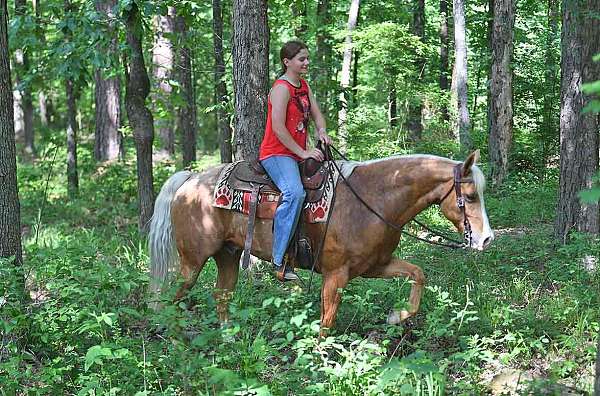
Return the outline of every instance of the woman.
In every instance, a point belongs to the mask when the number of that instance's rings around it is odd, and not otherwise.
[[[282,201],[277,210],[274,219],[272,260],[277,278],[281,281],[297,280],[298,276],[293,270],[285,265],[284,256],[300,215],[305,195],[299,172],[298,161],[310,158],[320,161],[324,159],[323,153],[316,148],[308,149],[306,144],[309,118],[312,117],[316,125],[316,138],[325,144],[330,144],[331,140],[326,131],[324,118],[310,88],[302,76],[308,72],[309,58],[307,45],[299,41],[289,41],[281,48],[280,57],[284,73],[275,81],[269,94],[267,122],[264,136],[259,153],[259,160],[273,181],[282,192]]]

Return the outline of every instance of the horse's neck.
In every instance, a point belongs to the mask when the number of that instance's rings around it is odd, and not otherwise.
[[[452,176],[452,163],[446,159],[434,157],[397,157],[371,164],[373,177],[366,177],[366,183],[373,185],[374,191],[381,190],[375,185],[383,185],[387,187],[384,191],[385,210],[386,216],[400,226],[406,224],[419,213],[440,200],[447,189]],[[382,175],[381,177],[374,175]]]

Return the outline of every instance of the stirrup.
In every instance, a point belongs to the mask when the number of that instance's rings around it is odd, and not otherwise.
[[[277,279],[282,282],[292,281],[301,279],[287,264],[285,259],[284,263],[278,266],[273,263],[274,273]]]

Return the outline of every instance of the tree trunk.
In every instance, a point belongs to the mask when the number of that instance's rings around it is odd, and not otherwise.
[[[388,116],[389,124],[391,129],[395,128],[398,124],[397,119],[397,96],[395,82],[395,77],[390,77],[388,83]]]
[[[97,161],[111,161],[124,156],[123,137],[120,131],[121,111],[120,104],[121,86],[119,77],[103,78],[103,69],[95,69],[95,135],[94,156]],[[105,20],[106,33],[110,39],[108,48],[98,47],[99,51],[106,53],[111,63],[117,60],[118,36],[117,29],[113,21],[115,17],[113,10],[117,0],[96,0],[96,9]]]
[[[235,139],[235,159],[254,159],[258,157],[259,146],[265,131],[267,106],[269,53],[269,35],[267,15],[267,0],[234,0],[233,7],[233,82],[235,94],[235,115],[234,119]]]
[[[592,187],[592,179],[598,170],[599,128],[598,114],[581,111],[592,98],[582,93],[581,84],[594,81],[600,76],[600,63],[593,61],[592,57],[600,51],[600,25],[593,15],[600,15],[600,3],[596,0],[563,0],[561,51],[561,100],[560,123],[560,171],[559,192],[555,228],[555,234],[561,243],[567,243],[570,230],[597,234],[600,230],[598,203],[588,204],[581,203],[578,197],[578,191]]]
[[[547,17],[548,27],[548,34],[546,38],[546,44],[545,61],[546,65],[544,74],[545,86],[544,92],[542,129],[540,134],[543,147],[542,152],[543,159],[550,158],[550,152],[559,134],[558,129],[558,120],[556,108],[557,88],[559,82],[558,75],[558,66],[556,57],[554,51],[554,46],[558,37],[559,25],[559,0],[548,0],[548,13]],[[545,177],[546,168],[545,163],[542,169],[542,177]]]
[[[225,66],[223,50],[223,20],[221,4],[221,0],[213,0],[213,40],[215,59],[214,73],[215,89],[215,96],[217,104],[217,109],[216,113],[218,130],[220,153],[221,162],[224,163],[232,162],[233,157],[231,140],[232,134],[229,117],[227,113],[228,101],[227,89],[225,81]]]
[[[305,40],[305,35],[308,29],[307,22],[307,7],[306,0],[294,0],[292,4],[292,11],[294,19],[296,24],[295,33],[296,38],[301,40]]]
[[[154,135],[153,116],[145,104],[145,100],[150,90],[150,83],[144,61],[142,48],[143,28],[137,4],[132,1],[130,10],[125,11],[126,27],[126,38],[130,52],[130,56],[126,70],[126,91],[125,100],[128,118],[132,127],[136,145],[138,189],[139,223],[139,228],[142,233],[147,233],[150,220],[153,212],[154,198],[152,160],[152,146]]]
[[[351,92],[352,104],[354,107],[357,106],[358,102],[358,93],[357,89],[358,85],[358,74],[359,62],[360,52],[356,51],[355,50],[353,58],[352,77],[352,83]]]
[[[490,125],[489,149],[492,186],[500,186],[506,177],[508,170],[508,155],[512,141],[513,119],[512,71],[511,66],[512,59],[515,16],[514,9],[514,0],[494,0],[492,35],[491,40],[492,45],[490,99],[489,109]]]
[[[44,20],[42,17],[41,5],[39,0],[32,0],[35,18],[35,36],[40,44],[40,48],[46,48],[46,41],[44,31]],[[45,127],[48,126],[48,120],[47,97],[45,91],[47,87],[44,80],[40,81],[38,79],[38,85],[40,82],[43,87],[38,89],[38,93],[37,95],[40,124]],[[40,50],[40,59],[44,53]]]
[[[415,66],[417,67],[416,90],[415,94],[409,101],[409,106],[407,122],[407,128],[410,141],[415,142],[421,140],[423,128],[422,123],[422,100],[419,94],[421,85],[424,78],[425,58],[420,55],[416,60]],[[425,42],[425,0],[415,0],[414,3],[413,13],[412,34],[420,38],[421,42]]]
[[[0,257],[5,258],[15,256],[15,265],[22,264],[20,213],[16,167],[16,156],[13,105],[8,47],[8,41],[7,20],[8,12],[6,0],[0,0],[0,187],[0,236]]]
[[[446,93],[449,87],[448,82],[449,54],[448,18],[448,0],[440,0],[440,19],[441,17],[440,26],[440,66],[439,85],[441,93]],[[449,121],[448,103],[444,103],[441,109],[443,121]]]
[[[470,134],[470,124],[468,108],[467,81],[467,54],[466,37],[465,14],[465,5],[464,0],[453,0],[455,50],[455,63],[458,119],[458,134],[460,143],[461,151],[466,152],[470,150],[472,146]]]
[[[72,199],[76,197],[78,192],[78,179],[77,156],[77,137],[78,125],[76,119],[76,95],[73,81],[67,78],[66,83],[67,111],[67,170],[68,192],[69,198]]]
[[[21,48],[15,50],[15,79],[20,95],[21,100],[15,102],[20,106],[19,113],[22,114],[22,124],[16,124],[20,127],[22,125],[22,130],[17,129],[15,132],[17,136],[21,136],[23,140],[25,153],[35,157],[34,133],[33,128],[33,108],[31,90],[30,84],[24,81],[24,76],[28,74],[30,67],[29,54]],[[24,16],[27,14],[27,8],[25,0],[15,0],[15,15]]]
[[[173,67],[175,59],[173,44],[171,40],[173,36],[175,26],[175,7],[168,6],[166,15],[157,15],[155,18],[156,40],[154,44],[152,56],[152,61],[154,69],[154,83],[158,86],[154,98],[155,109],[157,107],[163,109],[158,114],[165,114],[165,116],[160,116],[155,119],[156,128],[158,132],[160,143],[160,150],[162,154],[171,157],[175,154],[174,123],[174,119],[173,115],[174,111],[173,101],[171,97],[172,89],[170,82],[174,77],[173,72]]]
[[[360,4],[360,0],[352,0],[349,12],[347,28],[347,34],[345,40],[345,44],[341,74],[340,91],[339,97],[340,107],[338,114],[338,132],[340,151],[345,154],[347,150],[347,143],[348,135],[346,122],[347,118],[349,89],[350,81],[350,72],[352,61],[352,33],[356,27]]]
[[[178,124],[177,129],[181,132],[182,144],[183,166],[188,167],[192,161],[196,161],[196,144],[198,127],[195,97],[194,81],[192,76],[191,53],[189,44],[188,31],[184,17],[180,15],[176,17],[176,29],[180,42],[177,58],[178,67],[177,68],[181,95],[183,99],[183,103],[178,110]]]
[[[328,116],[330,111],[329,100],[330,96],[329,91],[331,55],[331,38],[327,29],[330,23],[329,12],[329,0],[318,0],[316,15],[316,24],[317,28],[316,37],[316,49],[310,69],[311,81],[311,88],[316,95],[324,115]]]

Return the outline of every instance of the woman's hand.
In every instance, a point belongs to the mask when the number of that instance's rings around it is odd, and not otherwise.
[[[324,155],[320,150],[316,148],[313,148],[309,150],[304,150],[304,151],[301,156],[302,159],[305,159],[312,158],[320,162],[324,161]]]
[[[319,141],[326,145],[331,145],[332,141],[331,137],[327,134],[325,128],[322,128],[317,131],[317,137]]]

